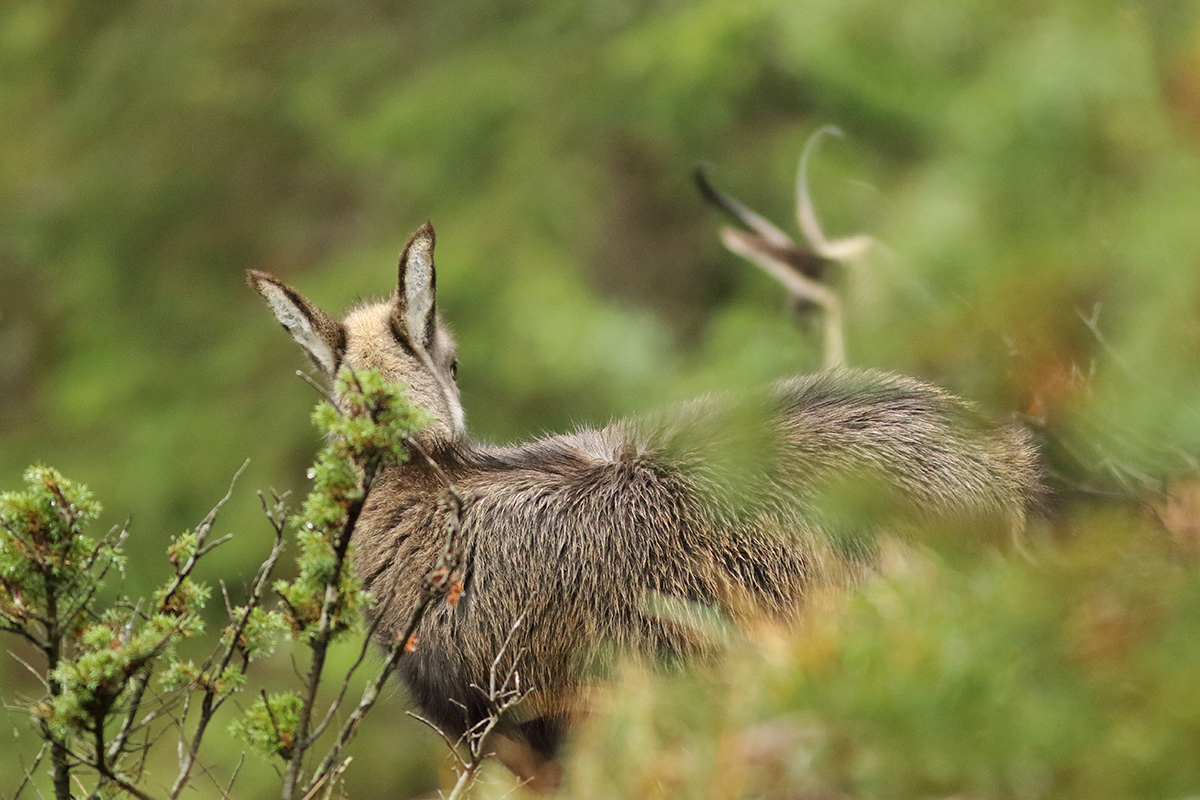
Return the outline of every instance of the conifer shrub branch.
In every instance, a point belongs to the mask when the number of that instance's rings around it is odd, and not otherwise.
[[[122,793],[145,800],[158,800],[144,786],[146,755],[161,739],[166,721],[179,732],[178,770],[164,798],[176,800],[193,782],[203,741],[219,708],[245,686],[249,664],[272,654],[281,635],[288,635],[309,653],[298,691],[265,692],[232,727],[254,751],[282,759],[282,798],[328,794],[348,764],[343,753],[403,656],[418,646],[415,633],[426,610],[441,597],[454,604],[461,590],[461,520],[471,498],[462,495],[415,437],[427,416],[409,404],[402,389],[386,386],[375,372],[357,374],[346,370],[314,413],[314,423],[328,440],[308,473],[314,485],[298,514],[288,513],[285,495],[259,496],[275,537],[240,606],[220,584],[229,621],[207,657],[198,663],[178,657],[178,644],[206,632],[202,612],[212,590],[193,576],[202,559],[231,538],[211,536],[217,516],[232,494],[232,487],[196,527],[175,537],[167,551],[172,573],[148,599],[100,601],[102,583],[113,567],[123,568],[127,526],[93,541],[84,529],[101,511],[87,489],[42,466],[27,471],[25,491],[0,494],[0,631],[22,638],[42,654],[43,664],[29,666],[46,687],[46,694],[30,710],[46,745],[36,759],[51,761],[55,800],[68,800],[90,781],[89,798],[106,798]],[[316,768],[306,775],[306,758],[337,717],[355,675],[365,663],[380,613],[363,632],[363,608],[370,602],[352,568],[352,537],[362,510],[383,471],[416,455],[444,482],[447,519],[445,548],[422,582],[422,593],[401,636],[393,643]],[[318,713],[318,695],[326,676],[329,649],[349,633],[367,634],[331,703]],[[291,531],[299,547],[295,577],[270,583]],[[268,587],[279,597],[278,610],[267,609]],[[34,784],[29,769],[17,795]],[[223,794],[229,796],[237,770]]]
[[[157,739],[150,727],[196,689],[198,681],[180,678],[193,670],[175,657],[178,642],[204,633],[202,611],[210,589],[192,578],[198,560],[229,537],[209,542],[211,528],[229,492],[195,529],[176,537],[168,551],[174,574],[148,601],[121,598],[104,606],[97,598],[110,569],[123,566],[127,526],[94,540],[85,533],[86,524],[99,516],[100,508],[85,487],[69,481],[53,469],[37,466],[25,472],[26,490],[0,494],[0,630],[19,636],[41,651],[44,663],[32,667],[46,687],[46,695],[32,704],[31,715],[50,750],[55,800],[68,800],[81,774],[94,776],[93,797],[108,797],[117,789],[138,798],[150,798],[139,785],[147,751]],[[227,674],[213,684],[223,696],[233,692],[241,682]],[[193,762],[182,763],[178,785],[186,784]],[[149,693],[153,679],[159,679],[161,691]]]
[[[258,569],[245,605],[231,608],[227,597],[226,606],[231,623],[224,631],[219,648],[199,671],[190,670],[193,682],[201,694],[198,715],[194,726],[181,749],[179,772],[169,794],[170,800],[176,800],[187,785],[189,777],[198,759],[201,743],[216,712],[231,695],[225,688],[230,679],[235,657],[241,656],[235,674],[240,682],[252,660],[273,653],[275,641],[284,624],[281,614],[265,610],[262,605],[266,587],[275,566],[283,552],[285,544],[285,497],[273,495],[270,507],[261,491],[259,495],[265,513],[275,533],[271,551]],[[225,676],[216,680],[212,676]]]
[[[408,405],[402,393],[384,385],[374,372],[355,373],[346,369],[335,385],[333,401],[320,404],[313,419],[331,441],[317,459],[311,474],[314,486],[300,518],[301,530],[317,530],[321,524],[338,533],[331,543],[338,577],[348,570],[350,540],[355,525],[372,487],[383,469],[418,455],[444,483],[443,503],[447,506],[446,538],[442,553],[422,581],[422,593],[402,634],[390,644],[383,663],[368,681],[359,700],[335,735],[328,751],[304,784],[302,795],[306,797],[330,785],[346,766],[341,756],[403,657],[418,646],[415,633],[427,609],[441,597],[454,604],[461,591],[462,548],[459,540],[463,514],[471,500],[462,494],[414,435],[428,421],[424,413]],[[312,724],[320,675],[316,670],[332,638],[340,634],[335,617],[343,607],[358,606],[362,598],[340,599],[328,582],[323,606],[306,684],[309,691],[300,705],[300,724],[291,736],[293,747],[286,751],[289,769],[285,778],[283,798],[293,797],[301,779],[303,753],[325,730],[346,696],[352,676],[363,662],[382,612],[375,615],[357,658],[348,671],[339,692],[319,724]],[[361,483],[352,491],[345,468],[348,463],[356,468]],[[280,593],[289,608],[296,608],[297,597],[282,586]],[[329,513],[330,500],[345,513]],[[297,782],[288,783],[294,773]]]
[[[337,697],[318,720],[318,692],[324,680],[329,648],[348,632],[361,630],[362,609],[368,600],[352,567],[351,544],[355,527],[373,487],[385,468],[408,461],[416,433],[428,421],[425,414],[408,403],[403,391],[387,386],[375,371],[356,373],[346,368],[335,382],[331,397],[319,403],[312,419],[327,441],[308,474],[314,485],[294,522],[301,551],[297,578],[275,584],[292,637],[307,647],[309,657],[299,692],[260,699],[236,729],[257,749],[285,759],[282,798],[293,798],[303,789],[305,795],[330,780],[338,768],[339,758],[396,662],[389,656],[318,768],[310,775],[305,774],[305,757],[328,726],[345,696],[351,677],[364,661],[365,648],[346,674]]]

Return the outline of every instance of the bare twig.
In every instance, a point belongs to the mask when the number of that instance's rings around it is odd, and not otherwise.
[[[407,711],[407,715],[428,727],[443,740],[451,754],[462,769],[467,769],[469,765],[467,761],[462,758],[458,751],[459,743],[453,740],[437,725],[428,719],[412,711]]]
[[[17,654],[10,650],[8,654],[28,671],[40,683],[49,691],[50,684],[44,675]]]
[[[309,800],[316,796],[317,792],[324,788],[324,795],[325,800],[329,800],[332,795],[335,784],[348,767],[353,760],[353,757],[348,757],[327,775],[322,776],[321,780],[316,782],[305,794],[303,800]]]
[[[73,578],[62,585],[61,590],[64,594],[69,594],[84,575],[88,574],[99,559],[102,553],[118,551],[123,547],[129,535],[129,519],[119,529],[115,526],[98,542]],[[93,587],[84,599],[75,604],[75,608],[63,615],[63,619],[71,619],[80,612],[87,610],[100,584],[104,579],[116,560],[110,558],[99,573],[93,580]]]
[[[114,763],[119,755],[123,752],[126,742],[135,729],[135,721],[141,705],[143,697],[151,677],[149,671],[137,673],[132,679],[133,691],[128,710],[122,723],[122,727],[110,745],[107,758]],[[143,725],[148,721],[144,719],[142,723]],[[97,753],[99,758],[102,753]]]
[[[375,633],[390,609],[396,595],[392,594],[388,598],[383,607],[376,612],[365,634],[358,654],[354,662],[347,671],[337,698],[331,702],[325,716],[312,734],[314,739],[319,738],[325,731],[344,701],[349,689],[352,677],[361,666],[372,646]]]
[[[232,797],[232,789],[235,782],[245,761],[245,753],[243,752],[240,757],[238,763],[235,767],[225,788],[222,792],[222,798],[228,798]]]
[[[327,389],[305,372],[298,370],[294,373],[307,383],[319,393],[321,397],[332,405],[335,405],[333,397]]]
[[[153,796],[148,794],[123,776],[118,774],[101,759],[99,763],[91,759],[84,757],[64,746],[64,748],[69,755],[80,763],[94,768],[103,779],[115,785],[123,791],[140,800],[156,800]]]
[[[487,743],[490,735],[503,720],[506,713],[525,699],[517,667],[525,651],[518,653],[510,670],[499,680],[500,666],[517,630],[525,621],[528,605],[509,630],[504,642],[500,646],[491,664],[486,689],[474,683],[472,687],[481,692],[488,704],[489,713],[468,729],[455,741],[433,722],[412,712],[408,714],[433,730],[444,742],[457,763],[458,780],[445,800],[460,800],[475,782],[484,763],[491,754],[487,749]],[[460,749],[466,749],[467,755],[466,759],[459,753]]]
[[[18,750],[18,762],[23,774],[22,780],[12,796],[12,800],[17,800],[26,787],[32,783],[33,779],[33,773],[44,758],[47,751],[50,746],[50,742],[44,742],[34,759],[32,766],[27,766],[22,755]]]

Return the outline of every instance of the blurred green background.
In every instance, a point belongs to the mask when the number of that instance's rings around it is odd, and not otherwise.
[[[273,272],[333,314],[392,289],[398,251],[426,218],[438,229],[439,306],[459,338],[463,400],[474,435],[503,441],[638,411],[673,399],[812,369],[820,362],[816,340],[793,326],[775,284],[719,247],[716,215],[698,199],[689,173],[704,162],[716,183],[792,231],[793,179],[802,143],[820,125],[838,124],[847,136],[826,142],[812,168],[812,192],[829,235],[870,232],[884,244],[848,285],[850,362],[918,374],[973,398],[1000,414],[1027,414],[1068,482],[1106,491],[1152,488],[1161,476],[1190,470],[1200,445],[1200,8],[1194,2],[785,0],[380,3],[374,2],[4,0],[0,5],[0,488],[17,488],[24,466],[41,461],[90,486],[106,507],[105,527],[132,517],[131,564],[122,590],[138,595],[156,583],[167,538],[200,520],[247,457],[252,461],[218,527],[237,538],[211,557],[209,577],[245,583],[269,543],[256,489],[303,490],[303,472],[318,444],[306,417],[317,396],[293,374],[305,361],[242,278],[246,268]],[[390,734],[373,733],[383,778],[349,777],[352,797],[394,796],[385,782],[409,769],[415,788],[431,785],[432,742],[418,732],[408,756]],[[0,682],[19,688],[24,669],[5,659]]]

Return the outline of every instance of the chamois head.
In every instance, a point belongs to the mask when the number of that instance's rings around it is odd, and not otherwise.
[[[353,309],[341,322],[329,316],[289,286],[267,273],[252,270],[247,273],[248,283],[267,301],[276,317],[329,380],[345,365],[357,370],[377,368],[387,382],[407,384],[412,402],[431,413],[436,420],[422,435],[450,442],[464,437],[464,417],[455,380],[457,368],[455,345],[435,309],[434,228],[427,222],[413,236],[400,256],[397,288],[391,297],[381,302],[367,302]]]

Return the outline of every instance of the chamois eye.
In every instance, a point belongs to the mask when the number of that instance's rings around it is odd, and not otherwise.
[[[458,361],[455,357],[451,362],[449,367],[452,378],[456,378],[458,371]]]

